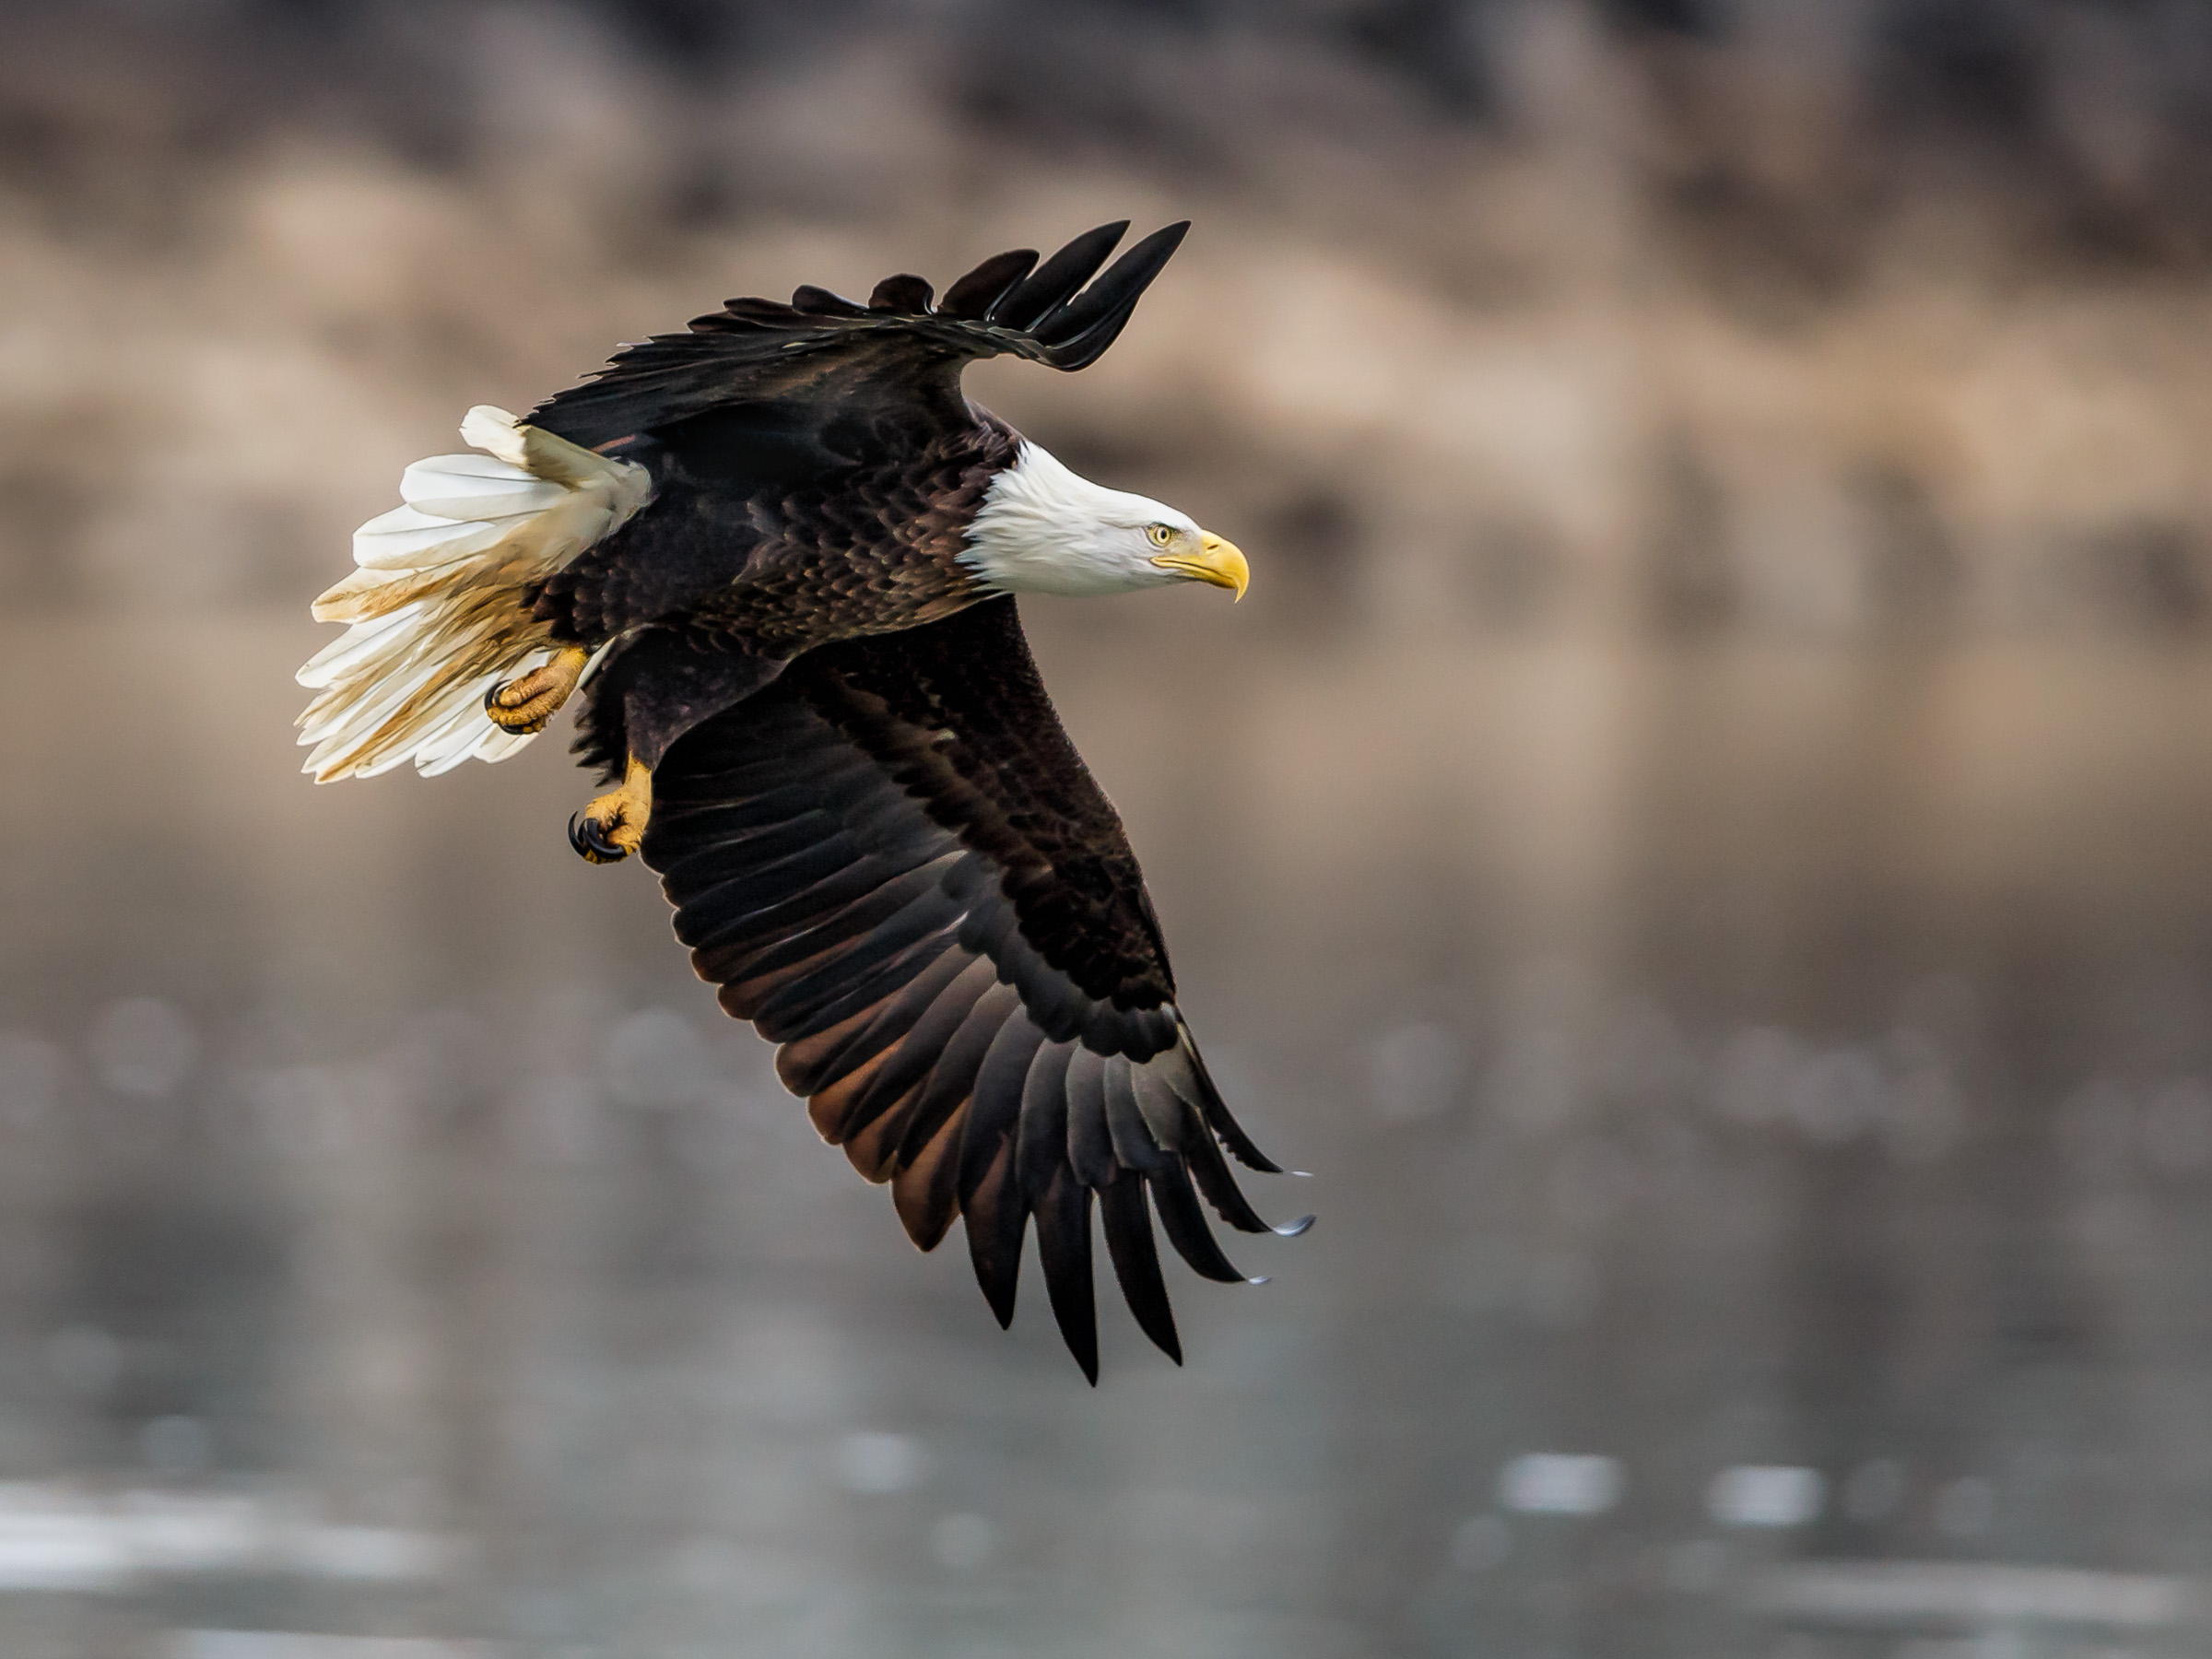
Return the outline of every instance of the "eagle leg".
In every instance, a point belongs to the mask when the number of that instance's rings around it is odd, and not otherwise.
[[[653,793],[651,769],[633,754],[629,759],[624,782],[616,789],[597,796],[571,819],[569,834],[571,846],[589,862],[598,864],[619,862],[639,849],[650,817]]]
[[[524,735],[540,732],[573,692],[591,654],[580,646],[562,647],[550,661],[519,678],[496,684],[486,695],[484,708],[493,722],[510,734]]]

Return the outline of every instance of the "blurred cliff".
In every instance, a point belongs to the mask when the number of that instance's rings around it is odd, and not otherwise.
[[[524,406],[597,363],[610,345],[746,293],[815,280],[857,292],[895,267],[947,279],[985,251],[1053,241],[1100,218],[1194,217],[1198,231],[1128,338],[1082,383],[984,370],[978,393],[1080,464],[1229,524],[1260,560],[1262,615],[1341,626],[1783,630],[1855,638],[1935,630],[2195,626],[2207,607],[2212,370],[2212,15],[2184,3],[1577,0],[1124,0],[1045,8],[992,0],[477,6],[13,1],[0,76],[1,597],[13,607],[164,609],[299,599],[325,581],[350,529],[474,400]]]

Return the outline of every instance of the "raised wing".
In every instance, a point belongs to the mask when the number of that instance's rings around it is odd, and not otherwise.
[[[746,297],[689,323],[688,333],[655,336],[621,351],[597,375],[540,405],[526,420],[594,450],[644,438],[711,411],[747,408],[747,443],[784,444],[803,465],[818,444],[838,452],[841,426],[879,437],[888,427],[933,428],[971,420],[959,388],[959,371],[969,360],[1012,353],[1073,371],[1093,362],[1112,343],[1188,229],[1187,221],[1165,228],[1135,244],[1095,282],[1090,281],[1127,228],[1124,220],[1079,236],[1039,266],[1032,250],[998,254],[959,279],[935,305],[929,283],[908,274],[885,278],[865,306],[812,286],[799,288],[789,304]]]
[[[1232,1228],[1269,1230],[1235,1186],[1223,1147],[1253,1170],[1276,1171],[1229,1114],[1178,1007],[1160,934],[1119,819],[1057,723],[1007,597],[927,626],[818,649],[798,658],[775,685],[678,739],[655,771],[653,816],[641,850],[677,909],[676,929],[727,1010],[780,1045],[778,1073],[865,1178],[887,1182],[909,1236],[930,1250],[961,1217],[978,1281],[1003,1326],[1011,1321],[1025,1230],[1033,1218],[1051,1304],[1069,1349],[1097,1381],[1090,1218],[1095,1200],[1117,1279],[1140,1326],[1167,1354],[1182,1358],[1153,1239],[1152,1216],[1195,1272],[1224,1283],[1240,1279],[1203,1218],[1201,1194]]]

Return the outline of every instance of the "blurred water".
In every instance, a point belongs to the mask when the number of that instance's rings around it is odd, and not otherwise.
[[[1176,1371],[1112,1308],[1095,1394],[1061,1352],[1033,1279],[1011,1335],[997,1333],[956,1249],[923,1258],[688,973],[644,876],[578,865],[559,831],[587,784],[547,745],[503,767],[314,790],[292,774],[290,670],[313,636],[290,616],[0,624],[17,847],[0,877],[0,1652],[275,1659],[757,1653],[833,1655],[2148,1654],[2203,1651],[2212,1543],[2210,867],[2212,664],[2200,649],[2014,641],[1881,652],[1776,642],[1640,647],[1535,638],[1242,642],[1226,611],[1135,600],[1114,614],[1032,607],[1047,677],[1145,854],[1192,1014],[1245,1122],[1312,1182],[1253,1181],[1264,1208],[1322,1214],[1307,1239],[1236,1242],[1262,1289],[1179,1288],[1189,1365]]]

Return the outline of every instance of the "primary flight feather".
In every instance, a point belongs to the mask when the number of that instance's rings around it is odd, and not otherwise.
[[[986,260],[937,301],[919,276],[887,277],[864,305],[805,286],[785,304],[748,298],[618,353],[603,371],[520,418],[479,406],[461,429],[478,453],[418,461],[402,476],[403,504],[356,533],[357,571],[316,601],[316,618],[349,626],[298,676],[318,694],[300,722],[317,781],[506,759],[582,688],[577,750],[614,785],[571,821],[571,843],[594,863],[638,854],[661,876],[679,935],[726,1010],[779,1045],[778,1074],[867,1179],[888,1182],[900,1221],[924,1250],[962,1219],[977,1278],[1002,1325],[1011,1321],[1020,1254],[1032,1223],[1055,1321],[1088,1377],[1098,1377],[1091,1253],[1094,1206],[1123,1294],[1147,1336],[1180,1359],[1152,1224],[1201,1276],[1235,1282],[1200,1205],[1243,1231],[1269,1230],[1238,1190],[1227,1158],[1275,1171],[1229,1113],[1177,1005],[1164,942],[1120,820],[1061,728],[1024,642],[1015,594],[1098,595],[1190,581],[1244,592],[1244,556],[1168,505],[1090,483],[963,395],[965,363],[1006,353],[1076,371],[1106,350],[1188,228],[1160,229],[1098,275],[1126,225],[1085,234],[1041,264],[1027,250]]]

